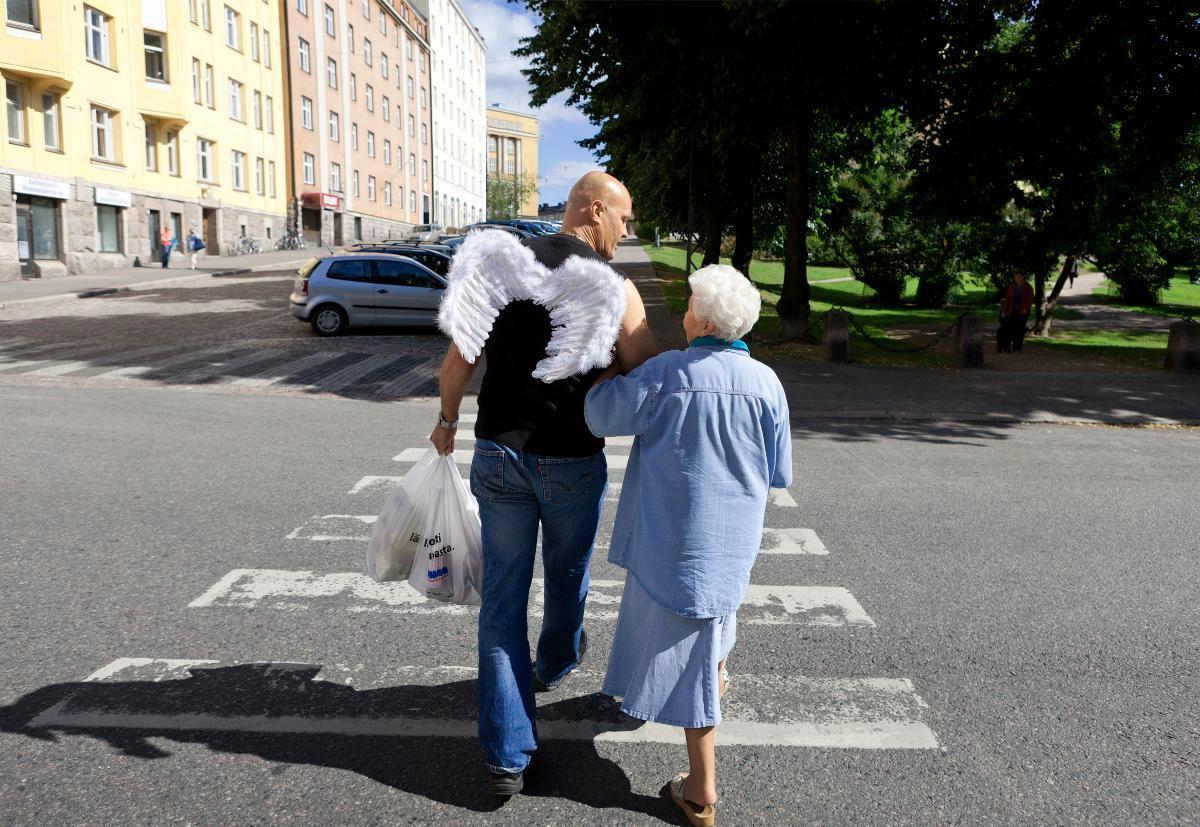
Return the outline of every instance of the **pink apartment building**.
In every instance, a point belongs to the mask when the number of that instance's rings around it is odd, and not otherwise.
[[[285,0],[288,115],[291,135],[289,188],[291,221],[298,219],[306,240],[329,245],[403,237],[416,225],[431,221],[432,172],[429,39],[427,14],[420,10],[420,0]]]

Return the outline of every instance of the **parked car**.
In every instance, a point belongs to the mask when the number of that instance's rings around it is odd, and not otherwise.
[[[441,234],[443,229],[441,225],[436,223],[428,224],[416,225],[404,241],[411,242],[421,242],[436,241]]]
[[[454,252],[456,252],[465,239],[465,235],[455,235],[453,236],[444,236],[440,239],[439,244],[449,248]]]
[[[299,269],[289,303],[292,314],[299,320],[308,322],[318,336],[336,336],[355,326],[422,326],[435,324],[439,304],[446,286],[446,281],[424,265],[410,258],[392,253],[365,253],[351,252],[310,260]]]
[[[463,228],[464,235],[482,229],[494,229],[508,232],[516,237],[524,239],[534,237],[535,233],[507,224],[488,222],[480,222]]]
[[[348,252],[363,253],[378,253],[403,256],[414,260],[422,264],[439,276],[446,276],[452,259],[453,249],[439,245],[404,245],[396,243],[365,244],[365,243],[348,248]]]

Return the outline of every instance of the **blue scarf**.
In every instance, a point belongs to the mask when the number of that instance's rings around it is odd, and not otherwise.
[[[703,336],[695,339],[690,342],[689,347],[708,347],[731,348],[749,353],[750,349],[746,343],[740,339],[731,341],[718,338],[714,336]]]

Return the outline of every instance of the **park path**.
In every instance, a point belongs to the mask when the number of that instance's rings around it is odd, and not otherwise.
[[[1053,326],[1060,329],[1100,329],[1112,331],[1157,331],[1166,333],[1174,318],[1152,315],[1095,302],[1094,295],[1106,277],[1102,272],[1085,272],[1076,277],[1074,284],[1064,288],[1061,294],[1060,303],[1083,315],[1078,319],[1054,319]]]

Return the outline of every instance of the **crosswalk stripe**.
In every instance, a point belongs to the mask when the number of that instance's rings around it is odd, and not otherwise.
[[[337,372],[299,388],[329,392],[335,392],[353,385],[356,380],[389,362],[395,357],[391,354],[376,354],[362,359],[358,362]]]
[[[406,448],[392,458],[396,462],[417,462],[427,453],[428,448]],[[627,454],[615,454],[606,452],[606,461],[608,470],[626,470],[629,458]],[[452,455],[456,464],[468,468],[471,464],[473,453],[464,451],[455,451]]]
[[[77,360],[52,365],[25,372],[25,375],[34,376],[60,376],[90,367],[90,362],[83,360]]]
[[[830,553],[821,541],[814,530],[805,528],[791,528],[785,529],[765,528],[762,546],[759,553],[771,555],[785,555],[789,554],[825,556]]]
[[[145,731],[239,732],[318,735],[477,738],[475,695],[476,669],[469,667],[383,667],[373,674],[361,666],[283,662],[222,663],[210,660],[120,658],[90,674],[70,696],[40,713],[28,726],[41,729],[135,729]],[[926,720],[928,708],[908,678],[823,678],[735,673],[731,679],[736,691],[722,702],[723,723],[715,730],[718,746],[775,746],[854,749],[937,749],[938,739]],[[622,714],[614,701],[598,693],[603,675],[580,670],[557,692],[539,697],[538,739],[626,743],[684,744],[682,728],[643,722]],[[433,700],[429,688],[438,690]]]
[[[98,374],[91,378],[107,380],[133,378],[137,378],[150,373],[158,373],[181,364],[186,364],[196,361],[198,357],[210,360],[217,360],[238,347],[237,343],[228,344],[200,351],[189,350],[168,358],[144,365],[135,365],[118,368]]]
[[[308,356],[290,361],[280,365],[273,365],[260,374],[256,375],[243,377],[233,380],[232,385],[242,387],[267,387],[280,382],[309,368],[332,358],[336,358],[337,354],[330,352],[317,352]]]
[[[771,504],[777,507],[786,507],[791,508],[798,507],[798,504],[787,489],[770,488],[769,491],[769,500]]]
[[[420,614],[468,614],[470,607],[432,602],[403,582],[378,583],[363,574],[264,569],[234,569],[189,604],[189,608],[226,607],[301,610],[340,608],[353,612],[386,612]],[[817,586],[783,586],[750,584],[739,612],[739,622],[751,625],[874,626],[874,622],[849,591],[841,587]],[[585,616],[596,620],[616,620],[624,581],[592,579]],[[541,614],[543,596],[540,579],[534,579],[529,610]]]
[[[0,372],[14,371],[15,372],[27,367],[35,365],[44,365],[46,360],[13,360],[11,361],[0,361]]]

